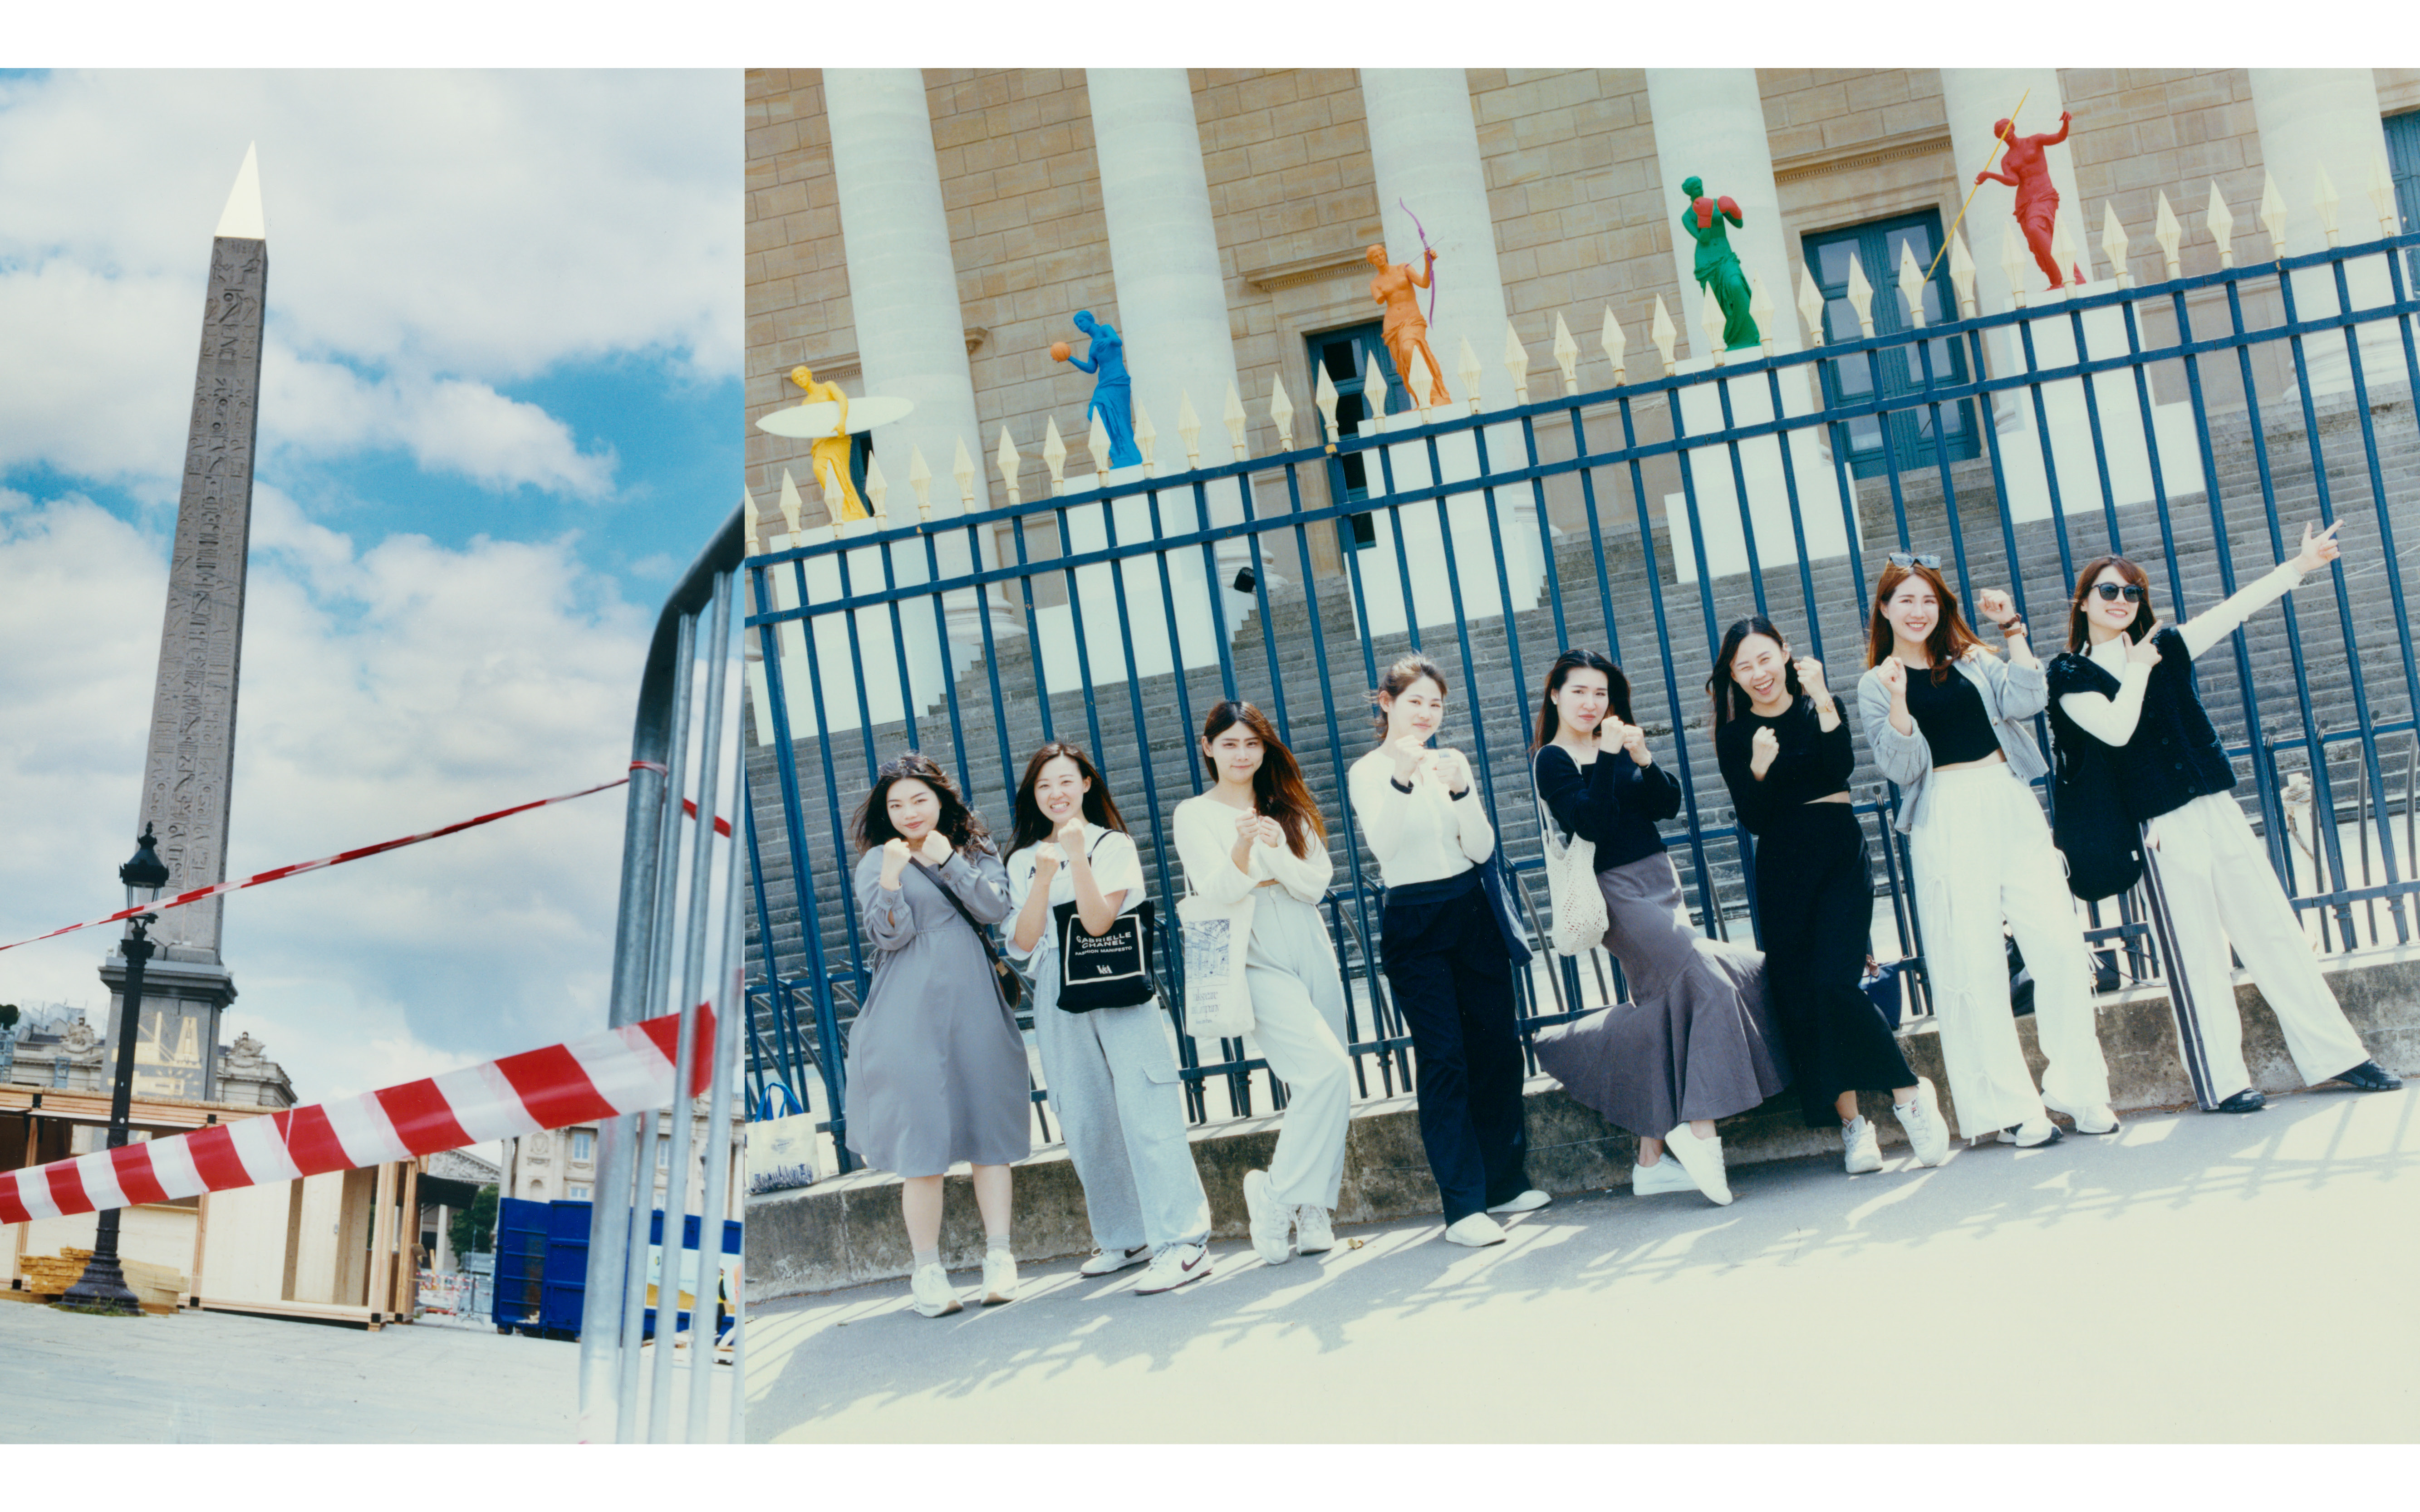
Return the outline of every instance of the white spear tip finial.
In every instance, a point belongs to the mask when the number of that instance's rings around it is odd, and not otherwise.
[[[256,144],[248,144],[247,150],[213,237],[247,239],[266,239],[265,219],[257,168]]]

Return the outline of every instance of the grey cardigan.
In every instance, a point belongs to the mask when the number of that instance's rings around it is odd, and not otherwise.
[[[1980,691],[1986,714],[2015,778],[2028,782],[2048,771],[2048,764],[2024,721],[2046,709],[2048,695],[2045,668],[2015,665],[1986,650],[1977,649],[1952,665]],[[1904,791],[1896,828],[1904,833],[1924,823],[1928,815],[1932,766],[1931,752],[1920,728],[1912,735],[1901,735],[1890,723],[1891,698],[1875,668],[1866,671],[1857,687],[1862,722],[1882,774]],[[1909,668],[1909,676],[1929,675],[1929,670]]]

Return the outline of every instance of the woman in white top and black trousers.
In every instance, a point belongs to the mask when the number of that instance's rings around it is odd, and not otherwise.
[[[1971,1139],[1991,1130],[2022,1148],[2046,1145],[2063,1136],[2045,1110],[2068,1112],[2081,1134],[2116,1133],[2081,925],[2060,857],[2029,782],[2049,767],[2024,722],[2047,705],[2045,676],[2006,593],[1985,591],[1978,604],[2003,635],[2007,656],[1993,656],[1966,624],[1934,558],[1893,552],[1877,581],[1859,700],[1863,724],[1881,771],[1901,790],[1897,828],[1907,834],[1928,976],[1957,1127]],[[2012,1015],[2002,921],[2034,972],[2037,1044],[2048,1062],[2037,1090]]]
[[[1017,788],[1006,873],[1012,908],[1006,953],[1027,962],[1034,982],[1033,1020],[1048,1094],[1083,1193],[1096,1253],[1079,1268],[1084,1276],[1104,1275],[1149,1261],[1134,1289],[1140,1294],[1159,1293],[1209,1275],[1209,1205],[1189,1149],[1174,1034],[1157,999],[1074,1012],[1063,1008],[1063,928],[1098,938],[1145,900],[1139,853],[1097,770],[1080,748],[1053,740],[1035,751]],[[1063,924],[1057,910],[1073,906]]]
[[[1172,835],[1191,889],[1217,903],[1253,899],[1244,976],[1252,1011],[1252,1039],[1274,1076],[1285,1083],[1289,1099],[1269,1166],[1245,1172],[1243,1186],[1251,1242],[1265,1264],[1333,1248],[1332,1211],[1339,1201],[1352,1093],[1345,990],[1318,907],[1333,876],[1323,820],[1293,755],[1263,713],[1248,702],[1227,701],[1213,708],[1204,722],[1200,748],[1215,785],[1175,807]]]
[[[2265,1105],[2244,1063],[2229,949],[2243,961],[2277,1019],[2290,1055],[2306,1085],[2337,1079],[2360,1090],[2391,1090],[2402,1083],[2370,1058],[2325,981],[2294,909],[2231,793],[2236,775],[2200,701],[2193,664],[2245,621],[2339,555],[2335,526],[2316,535],[2306,525],[2299,554],[2183,625],[2157,628],[2147,574],[2124,557],[2103,556],[2081,570],[2071,611],[2069,649],[2050,664],[2049,687],[2058,704],[2057,739],[2087,739],[2109,748],[2119,802],[2139,829],[2149,919],[2166,968],[2180,1049],[2201,1110],[2248,1114]]]
[[[1532,1211],[1550,1199],[1529,1184],[1524,1166],[1523,1059],[1516,1024],[1512,966],[1529,957],[1484,869],[1494,851],[1496,834],[1473,789],[1470,764],[1456,748],[1425,749],[1444,717],[1448,687],[1443,671],[1416,652],[1389,666],[1374,694],[1383,743],[1350,768],[1349,797],[1386,885],[1381,947],[1387,979],[1414,1040],[1421,1139],[1441,1196],[1448,1241],[1473,1246],[1500,1242],[1506,1236],[1489,1214]]]

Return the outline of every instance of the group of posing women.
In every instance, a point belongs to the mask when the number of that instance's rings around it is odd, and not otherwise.
[[[2367,1057],[2323,980],[2295,914],[2232,797],[2233,770],[2198,699],[2193,661],[2338,552],[2331,528],[2266,577],[2180,627],[2157,627],[2143,570],[2120,556],[2097,559],[2077,579],[2066,650],[2044,667],[2005,593],[1977,595],[2003,647],[1985,645],[1931,558],[1894,552],[1877,582],[1857,705],[1878,766],[1899,788],[1944,1065],[1961,1131],[2031,1148],[2062,1138],[2054,1111],[2089,1135],[2116,1132],[2084,941],[2060,854],[2027,783],[2051,768],[2024,721],[2051,708],[2057,752],[2142,877],[2191,1083],[2204,1110],[2249,1113],[2262,1104],[2243,1063],[2228,952],[2241,956],[2276,1013],[2302,1077],[2382,1091],[2401,1084]],[[1188,1144],[1173,1026],[1156,1000],[1109,1005],[1069,964],[1146,904],[1140,856],[1096,767],[1081,748],[1054,740],[1026,764],[1004,854],[938,764],[911,750],[881,767],[859,818],[855,891],[876,964],[847,1049],[848,1147],[868,1164],[901,1175],[916,1310],[939,1317],[962,1306],[939,1258],[942,1173],[968,1161],[987,1240],[981,1301],[1015,1296],[1009,1165],[1030,1153],[1031,1084],[1015,1007],[1024,964],[1047,1091],[1084,1195],[1096,1252],[1080,1269],[1091,1277],[1141,1266],[1137,1292],[1164,1292],[1209,1274],[1210,1209]],[[1858,1095],[1884,1092],[1918,1164],[1946,1160],[1951,1134],[1937,1094],[1862,986],[1874,903],[1866,841],[1850,801],[1851,729],[1822,669],[1761,617],[1730,625],[1709,682],[1719,765],[1753,849],[1762,952],[1707,938],[1695,930],[1657,825],[1680,812],[1682,787],[1649,750],[1620,668],[1594,651],[1566,650],[1546,676],[1532,754],[1536,791],[1561,845],[1587,843],[1625,1000],[1534,1036],[1538,1062],[1577,1099],[1637,1137],[1634,1193],[1690,1192],[1731,1201],[1716,1122],[1793,1086],[1810,1127],[1839,1127],[1846,1171],[1880,1169],[1879,1138]],[[1383,969],[1414,1043],[1420,1133],[1451,1242],[1484,1246],[1506,1237],[1494,1218],[1548,1203],[1528,1179],[1514,974],[1531,956],[1494,867],[1495,833],[1463,753],[1431,745],[1449,711],[1446,674],[1417,653],[1392,664],[1374,691],[1378,744],[1349,769],[1347,800],[1381,872]],[[1199,737],[1209,786],[1175,807],[1171,826],[1187,890],[1236,921],[1254,1044],[1289,1096],[1268,1166],[1243,1179],[1251,1243],[1269,1265],[1331,1248],[1352,1096],[1345,990],[1318,906],[1333,877],[1325,820],[1291,752],[1259,709],[1232,700],[1211,710]],[[2043,1077],[2029,1074],[2010,1010],[2003,926],[2031,964]]]

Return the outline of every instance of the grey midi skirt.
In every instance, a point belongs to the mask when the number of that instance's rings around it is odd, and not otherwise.
[[[1659,1138],[1684,1121],[1717,1119],[1755,1107],[1788,1086],[1791,1075],[1780,1032],[1765,1001],[1762,952],[1706,938],[1694,928],[1668,855],[1658,853],[1597,874],[1610,919],[1605,944],[1622,967],[1630,998],[1571,1023],[1541,1030],[1533,1041],[1539,1064],[1576,1100],[1632,1134]]]

